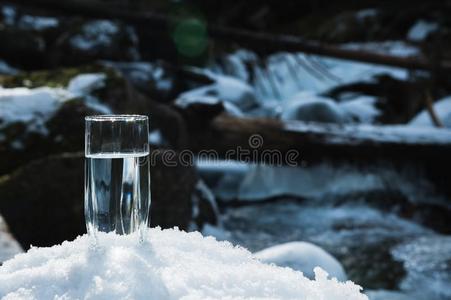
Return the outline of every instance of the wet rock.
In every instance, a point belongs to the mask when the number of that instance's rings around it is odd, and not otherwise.
[[[47,157],[30,163],[11,174],[0,177],[0,213],[4,218],[13,234],[26,250],[30,245],[41,246],[50,246],[75,237],[86,232],[84,218],[84,195],[83,191],[84,181],[84,158],[82,154],[73,153]],[[192,217],[192,200],[191,196],[194,191],[197,180],[197,174],[193,167],[173,166],[171,162],[177,162],[177,154],[173,156],[162,150],[154,152],[151,156],[151,186],[152,194],[151,217],[151,225],[166,228],[177,226],[182,229],[187,229]]]

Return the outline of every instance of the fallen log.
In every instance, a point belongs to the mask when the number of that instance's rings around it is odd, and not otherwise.
[[[233,155],[233,150],[239,149],[253,151],[257,154],[251,160],[267,162],[263,154],[265,150],[276,150],[285,155],[294,151],[299,152],[298,163],[315,162],[325,159],[359,162],[370,162],[375,160],[396,161],[440,162],[451,163],[451,130],[435,128],[415,128],[403,126],[342,125],[332,124],[308,123],[296,121],[286,121],[263,119],[235,118],[221,115],[212,120],[209,127],[202,130],[190,131],[190,149],[196,152],[208,149],[217,151],[220,157],[224,158],[239,159],[238,155]],[[258,139],[258,145],[251,145],[252,138]]]
[[[236,42],[242,46],[268,53],[287,51],[294,52],[300,52],[337,58],[396,67],[413,70],[451,71],[451,62],[447,61],[436,62],[432,62],[423,57],[400,57],[375,53],[361,50],[351,50],[332,45],[306,40],[300,37],[287,35],[277,35],[240,29],[226,27],[209,24],[208,29],[209,36],[213,38]],[[98,1],[84,0],[67,0],[63,1],[55,0],[9,0],[8,2],[26,5],[55,11],[56,10],[71,15],[78,14],[89,17],[102,18],[111,18],[120,19],[133,24],[142,24],[148,26],[152,26],[152,30],[161,30],[168,31],[171,25],[179,23],[180,19],[164,14],[157,13],[149,11],[134,11],[122,8],[117,8]]]
[[[429,179],[439,191],[451,196],[451,130],[440,128],[415,128],[403,126],[339,125],[333,124],[306,123],[295,121],[284,122],[279,120],[235,118],[221,115],[211,121],[210,125],[200,129],[190,131],[190,138],[189,149],[203,158],[210,159],[215,156],[223,159],[259,163],[266,163],[271,165],[304,167],[325,161],[336,164],[352,164],[370,170],[369,166],[388,165],[404,172],[406,170],[413,171]]]

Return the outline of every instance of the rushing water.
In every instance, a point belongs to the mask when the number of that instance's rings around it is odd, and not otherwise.
[[[286,200],[260,204],[256,204],[226,209],[224,217],[224,226],[232,242],[242,245],[253,251],[259,250],[275,244],[299,240],[311,242],[321,246],[339,259],[344,266],[350,279],[360,284],[367,290],[400,290],[410,299],[451,299],[451,238],[436,233],[413,222],[403,219],[392,213],[383,212],[364,204],[349,203],[340,205],[315,201],[293,201]],[[398,294],[392,298],[384,294],[385,299],[400,299]]]

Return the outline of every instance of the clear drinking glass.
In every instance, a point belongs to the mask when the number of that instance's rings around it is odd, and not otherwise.
[[[150,201],[149,150],[148,136],[149,132],[148,117],[139,115],[99,115],[85,117],[85,217],[88,234],[95,237],[97,232],[114,232],[121,235],[139,231],[140,240],[144,239],[144,234],[148,224]]]

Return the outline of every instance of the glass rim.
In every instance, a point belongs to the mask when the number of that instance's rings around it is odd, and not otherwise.
[[[118,121],[146,121],[149,119],[148,116],[144,115],[130,114],[106,114],[102,115],[97,115],[85,116],[85,121],[113,121],[111,122]]]

